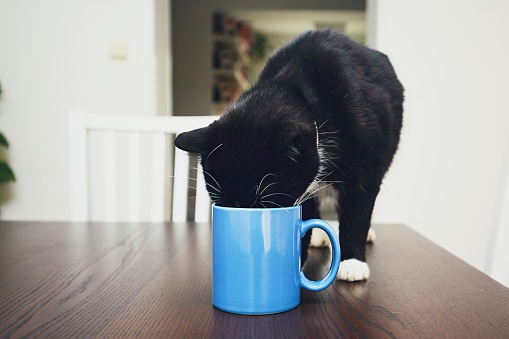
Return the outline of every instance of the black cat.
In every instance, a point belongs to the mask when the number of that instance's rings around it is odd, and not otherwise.
[[[403,89],[387,57],[383,54],[356,43],[334,30],[317,30],[304,33],[280,49],[269,59],[256,83],[228,108],[221,118],[207,127],[179,134],[174,144],[181,149],[199,155],[211,199],[217,204],[225,206],[268,208],[303,204],[303,220],[319,217],[317,201],[324,192],[335,193],[339,218],[342,262],[338,278],[349,281],[368,279],[369,269],[365,261],[365,244],[374,205],[383,178],[391,163],[398,146],[402,120]],[[303,261],[306,257],[310,233],[303,239]]]

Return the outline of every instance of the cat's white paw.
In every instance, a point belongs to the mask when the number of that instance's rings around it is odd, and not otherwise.
[[[360,261],[356,259],[349,259],[341,262],[339,271],[337,275],[337,280],[351,281],[349,282],[356,281],[360,281],[365,280],[369,278],[369,268],[367,263]]]
[[[329,247],[330,245],[330,240],[326,232],[321,229],[317,228],[313,228],[310,242],[310,246],[318,248],[323,247]]]
[[[366,241],[369,242],[374,242],[376,238],[376,234],[374,230],[371,227],[368,232],[367,239]]]

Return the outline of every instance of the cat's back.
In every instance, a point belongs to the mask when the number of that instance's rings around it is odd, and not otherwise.
[[[355,42],[348,37],[334,30],[328,29],[320,29],[306,32],[300,35],[277,51],[268,61],[260,76],[259,81],[271,80],[275,78],[292,77],[309,77],[321,80],[340,79],[344,81],[353,82],[364,79],[375,83],[381,82],[388,86],[388,81],[400,86],[393,68],[386,55],[382,53]]]
[[[389,117],[394,123],[394,129],[398,130],[401,125],[403,95],[404,91],[387,56],[382,53],[355,42],[348,37],[334,30],[326,29],[305,32],[277,51],[267,62],[255,86],[263,87],[268,83],[284,83],[300,89],[310,103],[319,103],[319,108],[328,107],[330,112],[365,111],[370,111],[371,118],[376,120],[375,115]],[[327,113],[316,112],[325,116]],[[391,108],[384,110],[380,107]]]

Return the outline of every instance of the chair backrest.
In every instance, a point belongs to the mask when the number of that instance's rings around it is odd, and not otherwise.
[[[196,183],[196,197],[194,206],[190,206],[189,187],[190,160],[186,152],[174,148],[173,140],[175,135],[181,132],[205,126],[216,120],[218,116],[131,116],[99,114],[75,111],[70,113],[70,151],[71,219],[75,221],[91,221],[91,205],[96,202],[91,194],[94,180],[102,180],[102,186],[98,195],[102,201],[102,221],[146,221],[159,222],[169,220],[176,222],[186,222],[188,208],[194,207],[194,221],[205,222],[210,219],[210,200],[206,191],[204,181],[199,162],[197,166]],[[100,169],[92,168],[90,162],[91,157],[96,155],[98,148],[102,153]],[[118,198],[123,199],[127,216],[118,217]],[[120,146],[124,148],[124,154],[127,158],[123,166],[119,165],[118,155]],[[90,140],[93,133],[102,142],[94,145]],[[141,207],[148,204],[149,211],[142,218]],[[119,189],[119,175],[127,178]],[[170,205],[170,195],[172,204],[170,219],[167,212]],[[141,193],[149,196],[147,204]]]

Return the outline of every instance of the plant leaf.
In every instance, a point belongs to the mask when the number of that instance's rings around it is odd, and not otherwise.
[[[9,146],[9,144],[6,138],[3,134],[4,133],[0,132],[0,145],[5,147],[8,148]]]
[[[15,177],[13,172],[12,170],[6,161],[0,159],[0,183],[12,182],[15,181]]]

